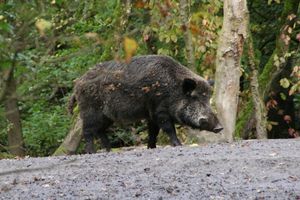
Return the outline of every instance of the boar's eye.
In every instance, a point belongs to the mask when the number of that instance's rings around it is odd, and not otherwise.
[[[202,99],[206,101],[208,101],[210,98],[210,93],[204,92],[201,94]]]
[[[187,95],[190,95],[194,89],[195,89],[197,85],[195,81],[191,79],[187,78],[183,80],[182,89],[183,89],[183,93]]]
[[[205,92],[201,94],[203,95],[201,96],[209,98],[211,95],[211,94],[212,93],[208,92],[209,93]]]

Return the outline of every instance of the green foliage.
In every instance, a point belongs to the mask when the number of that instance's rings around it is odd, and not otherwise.
[[[113,59],[125,60],[128,55],[128,41],[129,41],[130,56],[134,54],[159,54],[170,55],[185,65],[187,61],[183,33],[187,28],[191,31],[196,63],[196,70],[204,76],[212,77],[214,72],[218,35],[221,29],[223,0],[195,0],[189,1],[190,18],[188,27],[182,27],[179,2],[175,0],[165,1],[132,1],[128,7],[122,0],[76,1],[59,0],[53,1],[25,1],[9,0],[0,4],[0,74],[11,66],[14,55],[17,53],[15,75],[17,82],[17,90],[26,149],[28,154],[34,156],[50,155],[59,145],[70,127],[71,119],[67,115],[66,106],[68,98],[71,94],[74,80],[79,77],[89,68],[100,62]],[[267,68],[259,81],[264,87],[268,81],[268,73],[272,71],[275,57],[272,53],[276,45],[274,41],[280,26],[278,22],[283,5],[282,1],[270,1],[271,5],[266,1],[253,0],[249,2],[250,13],[260,13],[251,15],[251,27],[260,60],[260,66]],[[115,128],[110,136],[113,144],[126,146],[147,142],[147,131],[142,131],[139,135],[133,134],[136,130]],[[0,106],[0,152],[6,152],[8,127],[2,106]],[[183,141],[188,141],[183,130],[179,135]],[[160,136],[163,144],[168,143],[164,136]],[[289,80],[292,86],[296,85],[295,80]],[[0,78],[0,90],[3,86],[3,80]],[[144,128],[144,125],[136,125],[137,129]],[[295,93],[295,103],[300,96]],[[124,38],[131,38],[125,42]],[[280,62],[280,57],[275,61]]]
[[[248,119],[249,119],[252,113],[253,107],[254,106],[253,103],[252,99],[248,101],[246,105],[244,105],[244,109],[243,112],[239,113],[238,118],[235,129],[234,138],[238,139],[243,137],[243,133],[247,130],[245,130],[247,123],[249,123]]]
[[[300,93],[296,94],[295,93],[294,104],[295,102],[295,107],[296,109],[300,109]]]
[[[125,129],[119,128],[115,128],[112,132],[108,134],[111,144],[113,148],[116,147],[129,146],[136,145],[136,138],[137,138],[131,130],[127,129],[123,128]]]
[[[186,57],[184,51],[183,31],[180,16],[178,1],[172,0],[158,3],[152,0],[146,3],[140,2],[134,2],[128,7],[121,0],[103,1],[69,1],[65,0],[47,1],[33,1],[23,2],[10,0],[0,4],[0,71],[11,66],[13,56],[17,51],[15,76],[18,85],[17,90],[19,98],[24,140],[26,148],[28,154],[34,156],[50,155],[59,145],[69,128],[71,119],[66,113],[66,105],[68,97],[72,91],[73,81],[81,75],[89,68],[97,63],[116,58],[124,60],[129,47],[131,54],[151,54],[155,53],[173,56],[182,63],[186,63]],[[197,63],[197,70],[212,75],[214,68],[213,61],[217,44],[217,34],[221,27],[222,18],[220,12],[222,5],[220,0],[212,1],[192,1],[191,10],[191,19],[190,28],[193,34]],[[113,144],[126,146],[146,141],[145,133],[140,136],[132,134],[132,130],[117,128],[110,135]],[[0,109],[0,140],[1,147],[7,146],[7,130],[9,126],[6,122],[3,109]],[[130,38],[130,44],[138,45],[132,49],[132,45],[125,43],[126,51],[123,50],[123,42],[125,37]],[[140,124],[136,129],[143,128]],[[6,151],[4,147],[0,151]],[[0,79],[0,89],[2,83]],[[199,49],[198,44],[202,45]]]
[[[28,154],[35,156],[51,155],[59,145],[62,141],[69,128],[70,118],[66,115],[65,108],[61,106],[55,105],[50,105],[46,102],[42,101],[38,101],[33,104],[29,105],[27,103],[28,108],[23,108],[26,109],[26,119],[23,120],[23,129],[24,141],[26,145],[26,149]]]
[[[221,29],[222,21],[222,1],[217,0],[209,1],[193,1],[191,7],[190,21],[188,27],[183,27],[180,15],[180,7],[178,1],[172,0],[174,1],[169,1],[159,4],[153,3],[156,2],[151,0],[147,8],[151,9],[148,14],[152,17],[148,24],[143,25],[144,33],[143,31],[144,40],[152,42],[156,48],[157,54],[171,55],[184,64],[187,64],[187,55],[185,55],[184,46],[183,32],[186,28],[191,30],[196,62],[196,70],[204,75],[212,76],[215,68],[215,61],[218,34]]]
[[[275,2],[279,4],[280,2],[280,0],[268,0],[268,2],[269,6],[272,2]]]
[[[7,143],[7,130],[8,124],[6,119],[4,115],[4,109],[1,105],[0,108],[0,152],[5,151],[6,151]]]
[[[280,30],[281,26],[278,19],[280,19],[281,12],[283,8],[283,3],[281,2],[280,4],[274,3],[272,5],[268,5],[268,1],[253,0],[248,1],[248,6],[250,14],[250,28],[256,48],[256,52],[258,50],[260,55],[259,60],[260,71],[265,66],[268,61],[274,50],[276,45],[275,41],[278,34]],[[267,14],[272,12],[272,15]]]

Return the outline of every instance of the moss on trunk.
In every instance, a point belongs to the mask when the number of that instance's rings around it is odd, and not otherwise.
[[[300,0],[286,0],[284,3],[283,11],[282,11],[280,23],[280,30],[277,37],[276,42],[276,46],[273,52],[268,61],[264,67],[262,72],[258,78],[260,94],[265,102],[268,96],[269,91],[270,93],[272,81],[279,70],[280,72],[280,67],[284,67],[282,66],[278,67],[274,66],[274,60],[275,56],[279,57],[283,57],[288,52],[289,48],[289,44],[284,43],[280,36],[283,34],[289,35],[286,31],[285,26],[293,22],[286,18],[291,14],[297,14],[298,9]],[[235,134],[234,134],[236,138],[241,138],[242,134],[241,133],[245,131],[247,124],[252,120],[250,119],[253,115],[254,107],[253,101],[250,97],[247,102],[243,108],[240,112],[236,125]]]
[[[67,155],[71,155],[75,153],[81,141],[82,137],[82,121],[79,116],[78,111],[74,114],[72,122],[72,126],[68,134],[65,138],[63,142],[56,150],[53,154],[53,156]]]

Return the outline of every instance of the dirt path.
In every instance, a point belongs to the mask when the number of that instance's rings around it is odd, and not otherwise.
[[[139,149],[117,153],[100,153],[92,155],[84,155],[64,157],[30,158],[19,160],[0,160],[0,199],[136,199],[300,199],[300,140],[268,140],[266,141],[244,141],[231,144],[213,144],[195,147],[180,147],[176,148],[170,147],[154,149],[155,150]]]

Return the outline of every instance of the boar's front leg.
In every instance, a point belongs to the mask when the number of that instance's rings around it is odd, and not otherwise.
[[[157,123],[160,128],[166,133],[167,133],[170,139],[172,147],[173,146],[178,146],[182,144],[180,142],[176,135],[176,130],[174,124],[168,114],[167,114],[163,112],[159,112],[156,117],[157,119]]]
[[[99,112],[95,112],[88,111],[90,112],[83,112],[82,114],[83,128],[83,134],[85,141],[85,152],[90,154],[91,153],[95,153],[94,142],[94,135],[97,135],[96,134],[100,137],[102,144],[103,147],[108,151],[110,151],[110,143],[106,134],[105,131],[112,123],[112,121],[105,117]]]
[[[159,132],[159,127],[154,121],[150,121],[149,119],[148,124],[148,138],[149,136],[148,143],[148,148],[156,148],[157,136]]]
[[[106,129],[111,125],[113,124],[113,121],[112,121],[106,117],[104,116],[103,116],[99,119],[101,119],[99,123],[100,125],[100,127],[97,133],[101,140],[102,148],[105,148],[108,153],[111,149],[111,147],[110,142],[106,133]]]

